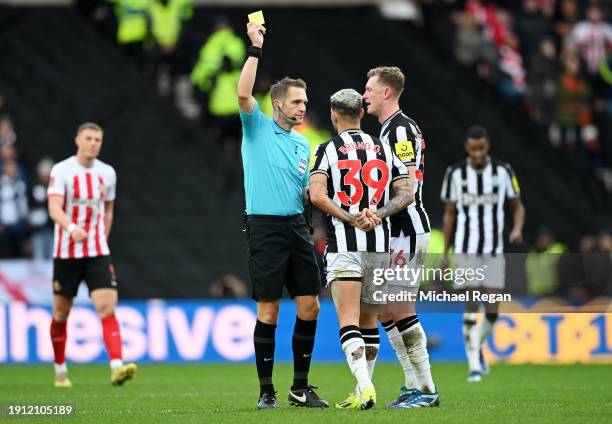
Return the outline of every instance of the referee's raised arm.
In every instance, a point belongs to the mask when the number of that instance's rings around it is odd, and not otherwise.
[[[292,346],[294,355],[294,379],[287,398],[291,405],[307,407],[329,407],[328,403],[320,398],[308,382],[308,378],[313,351],[319,309],[320,277],[314,247],[304,215],[304,190],[308,185],[309,141],[293,128],[304,120],[307,105],[306,84],[302,79],[282,78],[270,87],[270,98],[275,111],[272,118],[263,114],[252,93],[266,29],[257,23],[248,23],[247,32],[252,44],[248,49],[248,56],[241,73],[237,89],[242,127],[242,141],[241,148],[245,187],[247,256],[253,298],[257,303],[257,319],[253,333],[255,359],[260,389],[258,409],[278,408],[278,404],[272,379],[274,359],[275,336],[281,299],[285,288],[295,301],[297,314],[295,322]]]
[[[250,114],[253,110],[255,106],[255,100],[252,95],[252,91],[254,86],[259,58],[261,57],[265,31],[265,27],[256,23],[250,22],[247,25],[247,33],[252,44],[248,49],[249,56],[244,65],[240,77],[237,90],[238,100],[240,109],[245,113]]]

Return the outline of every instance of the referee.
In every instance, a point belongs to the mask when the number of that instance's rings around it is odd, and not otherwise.
[[[242,153],[246,202],[249,273],[257,306],[257,321],[254,331],[254,345],[260,388],[259,409],[277,408],[278,404],[272,380],[276,329],[280,302],[284,285],[296,302],[297,313],[292,342],[294,361],[294,379],[288,398],[290,405],[310,407],[328,407],[329,403],[319,398],[307,381],[313,348],[319,309],[320,277],[309,229],[303,215],[309,180],[308,168],[310,152],[309,142],[292,128],[303,121],[307,105],[306,84],[302,79],[284,78],[271,86],[271,97],[274,109],[273,120],[263,114],[252,94],[258,63],[262,56],[265,27],[254,23],[247,23],[247,33],[252,44],[248,49],[248,57],[242,70],[237,90],[243,134]]]

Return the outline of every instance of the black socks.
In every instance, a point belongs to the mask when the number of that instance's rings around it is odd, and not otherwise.
[[[272,324],[267,324],[257,320],[254,332],[254,342],[257,370],[260,386],[260,395],[264,393],[274,393],[274,387],[272,381],[273,366],[274,362],[275,338],[275,331],[277,326]]]
[[[314,344],[317,322],[317,320],[305,321],[296,316],[296,319],[292,341],[293,354],[294,360],[294,376],[292,390],[308,387],[308,376]]]

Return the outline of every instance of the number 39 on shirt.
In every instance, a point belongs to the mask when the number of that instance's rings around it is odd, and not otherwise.
[[[350,191],[354,193],[350,195],[343,191],[338,191],[336,194],[343,205],[350,206],[360,203],[364,194],[364,188],[362,182],[368,187],[377,190],[369,203],[370,206],[378,205],[388,185],[389,177],[389,170],[387,164],[381,160],[377,159],[368,161],[364,164],[359,160],[339,160],[337,163],[339,170],[348,169],[343,179],[343,184],[352,187]],[[381,175],[379,179],[374,179],[372,175],[374,170],[379,170]],[[358,178],[361,173],[361,180]]]

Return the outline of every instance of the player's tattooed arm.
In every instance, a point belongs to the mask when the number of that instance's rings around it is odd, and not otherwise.
[[[399,212],[407,207],[411,203],[414,201],[414,193],[408,177],[395,180],[392,184],[394,194],[393,198],[383,207],[377,210],[376,214],[379,218],[384,219]]]
[[[327,190],[327,176],[321,173],[316,173],[310,176],[310,200],[313,205],[317,207],[323,212],[337,218],[342,221],[365,231],[369,231],[374,227],[369,222],[365,224],[364,220],[357,219],[362,215],[363,211],[358,215],[350,214],[341,208],[329,198]]]
[[[414,187],[415,182],[417,181],[416,176],[416,166],[414,165],[406,165],[406,167],[408,171],[408,183],[409,187]],[[409,205],[412,203],[410,201]],[[413,196],[413,200],[414,202],[414,198]]]

